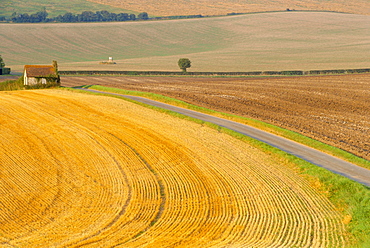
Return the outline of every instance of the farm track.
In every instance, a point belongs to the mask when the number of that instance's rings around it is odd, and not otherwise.
[[[240,141],[206,127],[160,113],[114,98],[85,95],[67,91],[53,90],[0,92],[0,153],[1,172],[0,177],[0,242],[1,246],[40,247],[211,247],[252,247],[342,247],[346,245],[346,234],[340,215],[326,198],[315,190],[307,180],[299,176],[294,167],[280,164],[264,153]]]
[[[63,86],[73,86],[97,84],[104,86],[132,90],[155,93],[175,98],[199,106],[222,112],[234,114],[259,120],[297,132],[322,142],[342,149],[368,160],[370,159],[370,105],[368,99],[370,99],[370,74],[361,74],[357,75],[321,76],[299,77],[257,78],[188,78],[158,77],[62,77]]]

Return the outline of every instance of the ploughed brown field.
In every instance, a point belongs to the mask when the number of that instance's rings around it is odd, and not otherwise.
[[[110,87],[156,93],[182,100],[189,103],[223,112],[230,113],[259,120],[297,132],[330,145],[335,146],[369,160],[370,156],[370,74],[361,74],[357,75],[345,75],[323,76],[259,78],[201,78],[177,77],[62,77],[62,86],[93,85],[97,84]]]

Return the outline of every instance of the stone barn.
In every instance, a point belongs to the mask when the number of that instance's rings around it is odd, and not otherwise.
[[[60,81],[57,69],[55,66],[50,65],[25,65],[24,68],[24,85],[28,86],[39,85],[39,84],[44,85],[59,85]]]

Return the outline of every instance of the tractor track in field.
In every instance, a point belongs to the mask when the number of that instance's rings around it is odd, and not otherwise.
[[[358,182],[369,187],[370,187],[370,170],[358,166],[330,155],[290,140],[246,125],[220,118],[194,111],[178,107],[141,97],[106,92],[83,88],[79,89],[91,92],[115,95],[120,96],[139,102],[149,105],[172,111],[197,119],[215,124],[229,129],[258,140],[305,160],[311,163],[329,170]]]

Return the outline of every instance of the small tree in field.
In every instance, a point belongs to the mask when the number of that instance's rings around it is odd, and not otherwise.
[[[57,78],[57,85],[60,85],[60,78],[58,69],[58,65],[57,61],[53,60],[52,63],[53,66],[55,71],[55,75]]]
[[[6,67],[5,66],[5,64],[0,54],[0,68]]]
[[[191,66],[191,61],[187,58],[180,58],[178,62],[178,64],[179,68],[183,70],[184,74],[186,72],[187,68],[190,68]]]
[[[56,75],[58,75],[58,65],[57,61],[53,60],[52,63],[53,66],[55,71]]]

